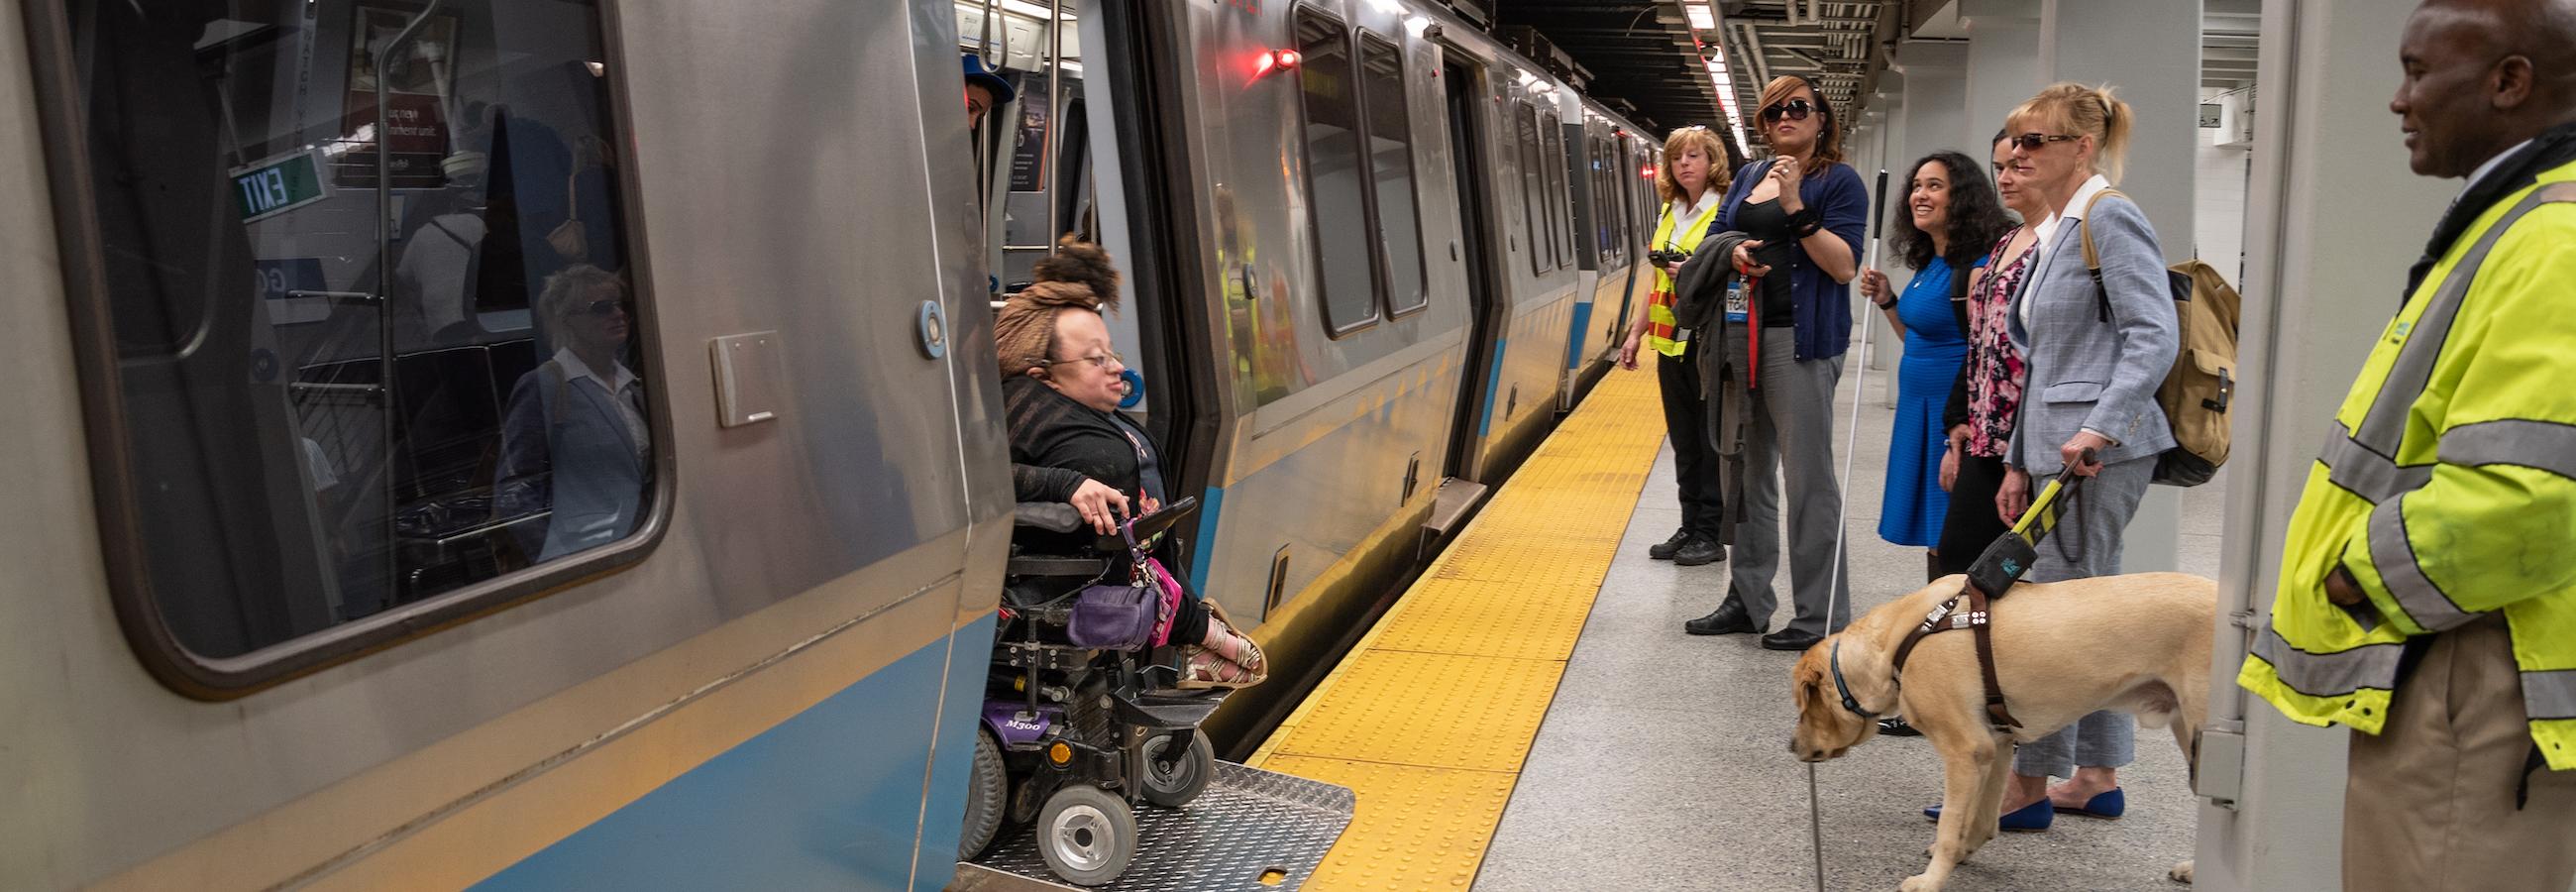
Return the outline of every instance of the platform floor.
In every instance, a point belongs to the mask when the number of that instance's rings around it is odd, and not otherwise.
[[[1725,588],[1726,564],[1683,569],[1645,556],[1679,524],[1671,467],[1650,372],[1612,373],[1542,447],[1323,684],[1252,757],[1251,764],[1351,787],[1358,794],[1355,819],[1307,889],[1626,889],[1794,890],[1815,888],[1805,768],[1785,748],[1794,713],[1785,682],[1795,655],[1761,650],[1751,636],[1687,637],[1680,624],[1713,608]],[[2142,738],[2138,763],[2124,773],[2132,814],[2116,822],[2064,818],[2046,835],[2012,835],[1991,844],[1954,876],[1952,889],[2173,889],[2163,871],[2191,853],[2194,809],[2180,755],[2159,732]],[[1819,768],[1829,889],[1887,889],[1919,870],[1934,827],[1918,811],[1939,798],[1939,758],[1918,738],[1881,738]],[[1875,537],[1892,411],[1882,404],[1886,373],[1872,372],[1857,440],[1849,521],[1856,614],[1921,584],[1922,552]],[[2178,569],[2215,574],[2216,537],[2185,535]],[[2224,479],[2184,493],[2183,515],[2216,520]],[[1845,375],[1836,412],[1838,430],[1848,417],[1857,375]]]
[[[1669,446],[1660,452],[1473,887],[1481,892],[1592,889],[1798,890],[1815,888],[1805,768],[1785,748],[1795,715],[1786,682],[1796,655],[1762,650],[1751,636],[1694,637],[1681,633],[1681,622],[1713,610],[1725,590],[1726,564],[1683,569],[1645,554],[1680,524]],[[2131,812],[2116,822],[2062,817],[2044,834],[2006,834],[1953,874],[1949,888],[1970,890],[2174,890],[2163,873],[2176,861],[2191,857],[2196,810],[2181,754],[2160,730],[2140,735],[2138,763],[2121,773]],[[1918,810],[1940,799],[1941,760],[1921,738],[1879,737],[1818,768],[1828,889],[1891,889],[1922,868],[1934,826]],[[1892,412],[1880,405],[1886,376],[1873,373],[1854,460],[1849,523],[1855,615],[1919,586],[1925,569],[1921,550],[1889,544],[1876,536]],[[2216,575],[2216,536],[2185,534],[2177,570]],[[2183,492],[2185,517],[2217,518],[2224,480]],[[1850,416],[1852,376],[1846,374],[1837,405],[1837,431]],[[1789,620],[1784,568],[1775,629]]]

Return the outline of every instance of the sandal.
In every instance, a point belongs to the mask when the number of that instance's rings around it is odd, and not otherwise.
[[[1178,689],[1193,690],[1217,688],[1238,689],[1255,685],[1265,680],[1264,674],[1228,659],[1213,651],[1199,646],[1188,646],[1182,649],[1185,655],[1181,665],[1181,674],[1175,685]]]

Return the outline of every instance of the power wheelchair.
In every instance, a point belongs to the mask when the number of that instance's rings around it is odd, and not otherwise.
[[[1138,839],[1134,802],[1177,808],[1201,794],[1216,773],[1213,747],[1197,728],[1223,701],[1226,692],[1177,690],[1179,648],[1105,649],[1076,646],[1069,633],[1077,597],[1087,586],[1122,581],[1145,552],[1130,543],[1152,542],[1196,513],[1197,499],[1183,498],[1150,515],[1133,519],[1126,535],[1098,536],[1081,555],[1028,554],[1015,542],[1009,562],[974,756],[960,859],[976,858],[1008,827],[1033,829],[1040,854],[1054,874],[1075,885],[1100,885],[1120,877],[1136,855]],[[1021,503],[1015,511],[1015,527],[1070,535],[1088,527],[1069,504]]]

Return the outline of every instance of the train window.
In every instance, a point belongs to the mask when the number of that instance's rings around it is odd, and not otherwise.
[[[1428,304],[1411,147],[1412,132],[1406,99],[1401,50],[1386,40],[1364,33],[1361,40],[1363,88],[1365,92],[1379,237],[1387,263],[1389,312],[1399,315],[1422,309]]]
[[[1345,26],[1302,7],[1296,14],[1298,48],[1303,60],[1296,70],[1301,87],[1307,167],[1308,214],[1312,241],[1318,249],[1314,258],[1328,332],[1337,336],[1364,328],[1377,320],[1373,256],[1367,215],[1358,100],[1353,81],[1353,61]]]
[[[1567,185],[1567,162],[1561,120],[1553,111],[1543,114],[1540,135],[1545,155],[1543,169],[1546,175],[1545,195],[1548,212],[1549,240],[1554,267],[1561,269],[1570,264],[1574,253],[1571,241],[1571,197]]]
[[[1548,245],[1545,240],[1546,202],[1542,196],[1544,185],[1543,163],[1539,142],[1538,117],[1535,109],[1523,102],[1514,114],[1523,189],[1523,213],[1534,274],[1543,274],[1552,268]]]
[[[599,6],[592,0],[460,0],[421,7],[320,0],[309,3],[66,3],[73,54],[47,41],[44,51],[72,77],[49,84],[80,116],[48,122],[57,152],[81,160],[61,211],[84,362],[102,522],[121,619],[156,675],[192,696],[222,697],[486,611],[503,601],[641,558],[669,481],[637,286],[622,199],[625,167]]]

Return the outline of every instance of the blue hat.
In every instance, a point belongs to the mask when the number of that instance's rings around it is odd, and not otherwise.
[[[987,67],[977,54],[965,52],[961,59],[965,84],[983,86],[993,95],[993,106],[1006,105],[1014,100],[1015,92],[1006,78],[999,76],[1000,69]]]

